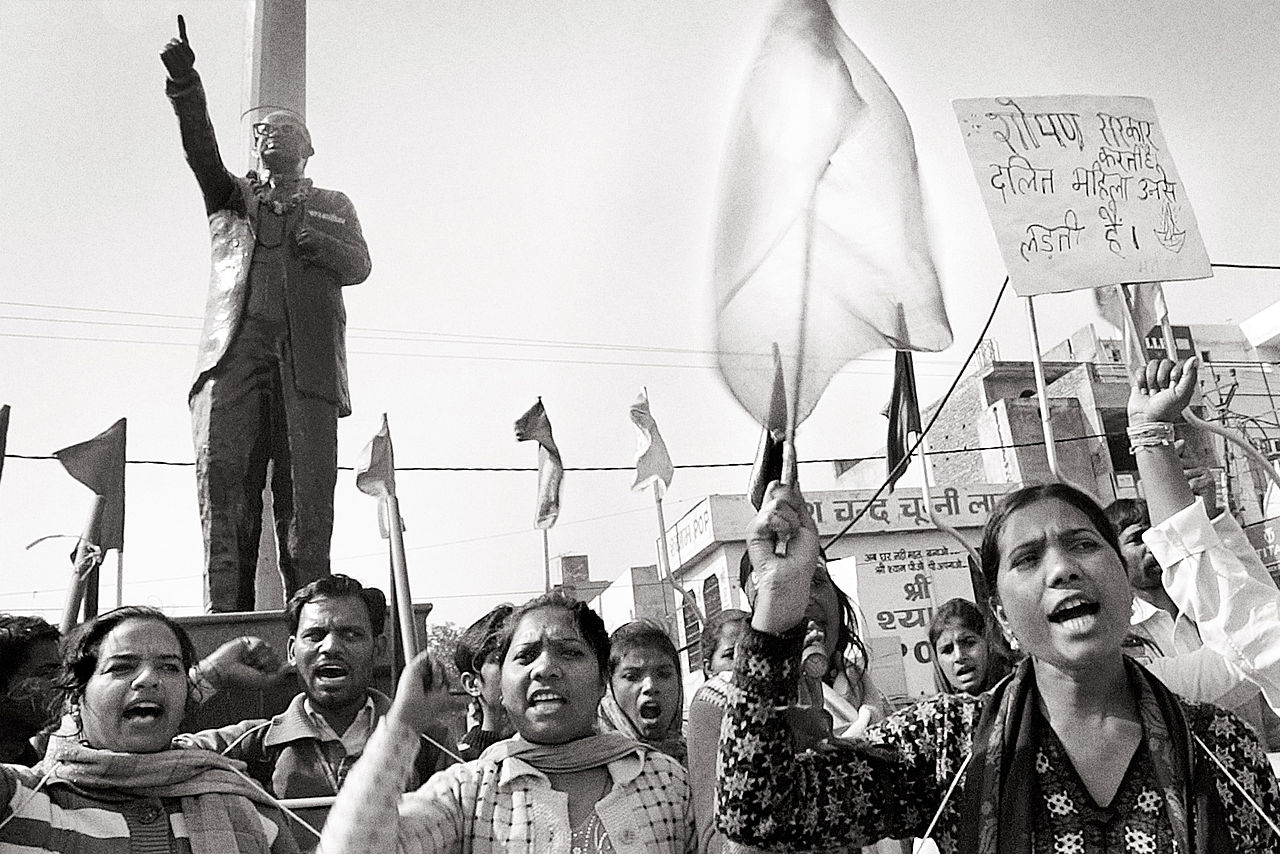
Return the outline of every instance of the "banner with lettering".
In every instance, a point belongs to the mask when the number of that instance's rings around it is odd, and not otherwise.
[[[846,565],[851,561],[855,564],[857,600],[864,616],[872,660],[873,678],[878,688],[896,702],[919,699],[935,693],[928,630],[935,608],[952,598],[975,599],[966,552],[947,535],[933,530],[921,532],[858,536],[853,557],[831,563],[831,575],[839,585],[847,571]]]
[[[957,99],[953,103],[967,151],[1014,290],[1023,296],[1127,283],[1205,278],[1213,275],[1193,210],[1159,126],[1151,99],[1137,97],[1065,95],[1054,96]]]

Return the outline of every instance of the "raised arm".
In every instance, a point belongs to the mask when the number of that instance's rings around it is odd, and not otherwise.
[[[205,200],[206,212],[210,214],[232,203],[235,185],[221,158],[213,128],[208,115],[206,98],[199,75],[194,68],[195,54],[188,41],[184,18],[178,15],[178,37],[169,41],[161,52],[161,59],[167,70],[166,92],[177,116],[186,159],[198,182]]]
[[[461,850],[464,811],[458,779],[466,765],[454,766],[432,777],[421,789],[402,797],[418,750],[420,732],[435,721],[442,706],[449,702],[444,674],[425,652],[404,668],[391,709],[368,742],[360,761],[352,768],[327,819],[317,851],[332,854],[372,854],[446,852]]]
[[[817,554],[817,531],[799,492],[793,488],[774,485],[748,532],[748,546],[759,583],[752,629],[739,645],[730,700],[721,735],[716,812],[718,829],[730,840],[783,851],[868,844],[887,836],[902,838],[921,832],[939,803],[943,786],[936,777],[951,774],[968,745],[966,738],[954,738],[968,712],[958,701],[941,700],[909,709],[872,728],[870,739],[881,744],[861,743],[797,752],[785,721],[785,709],[796,702],[804,628],[801,624]],[[787,540],[786,556],[774,555],[775,540]]]
[[[1129,405],[1130,433],[1153,524],[1143,538],[1163,568],[1162,581],[1173,602],[1194,621],[1205,645],[1261,689],[1269,705],[1280,714],[1280,592],[1265,574],[1257,572],[1257,562],[1237,554],[1242,547],[1229,522],[1210,523],[1202,501],[1194,497],[1173,444],[1171,424],[1189,403],[1196,377],[1197,361],[1193,358],[1178,366],[1168,360],[1153,360],[1134,379]],[[1226,543],[1218,530],[1229,532]],[[1215,680],[1215,684],[1226,686],[1225,680]]]

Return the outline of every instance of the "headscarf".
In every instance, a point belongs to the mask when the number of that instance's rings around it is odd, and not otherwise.
[[[1011,676],[988,694],[973,735],[973,758],[964,783],[964,814],[977,817],[963,828],[961,849],[979,854],[1020,854],[1031,851],[1033,806],[1042,802],[1035,765],[1040,739],[1036,730],[1038,695],[1032,658],[1020,663]],[[1197,775],[1191,733],[1175,695],[1136,661],[1123,657],[1130,684],[1135,688],[1145,747],[1150,755],[1154,778],[1179,851],[1201,854],[1231,850],[1232,846],[1222,822],[1210,820],[1210,775]]]
[[[645,738],[617,702],[610,685],[599,705],[598,719],[603,730],[618,732],[640,743],[653,748],[675,759],[683,765],[687,765],[687,746],[683,730],[683,685],[677,680],[677,699],[676,713],[666,731],[655,738]]]
[[[61,729],[51,737],[44,758],[33,770],[48,776],[48,786],[65,786],[88,795],[103,794],[136,797],[179,798],[194,854],[267,854],[272,850],[255,804],[275,810],[273,798],[260,787],[240,774],[246,765],[208,750],[166,750],[153,753],[127,753],[89,747],[80,742],[74,724],[65,718]],[[282,828],[276,842],[292,848],[293,837]]]

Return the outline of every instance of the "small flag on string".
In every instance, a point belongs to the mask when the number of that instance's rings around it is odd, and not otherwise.
[[[788,395],[795,400],[791,422],[799,426],[814,408],[833,375],[850,360],[873,349],[941,350],[952,338],[927,237],[912,131],[900,104],[879,73],[848,37],[825,0],[778,0],[741,96],[724,165],[714,259],[718,366],[733,395],[763,427],[768,420],[774,366],[770,346],[780,346]]]
[[[379,430],[362,451],[360,459],[356,466],[356,486],[362,492],[380,499],[395,495],[395,480],[394,455],[387,416],[384,412]],[[389,506],[387,502],[379,500],[378,518],[380,534],[383,539],[389,539],[391,530],[391,523],[387,516]],[[401,520],[401,531],[406,530]]]
[[[56,451],[54,455],[71,475],[105,500],[98,531],[98,545],[104,552],[110,549],[123,550],[125,495],[125,465],[126,419],[122,418],[105,431],[90,440]]]
[[[539,445],[539,468],[537,508],[535,518],[535,528],[548,529],[554,525],[560,510],[560,496],[563,477],[563,466],[561,456],[553,437],[551,425],[540,397],[537,402],[515,422],[515,433],[517,441],[536,441]]]
[[[630,416],[637,432],[636,473],[632,487],[633,491],[641,490],[658,480],[668,489],[673,479],[674,469],[668,450],[651,413],[646,389],[642,389],[636,400],[630,407]]]
[[[886,451],[887,478],[890,493],[898,480],[905,472],[908,464],[903,462],[907,457],[910,441],[909,434],[921,434],[921,425],[912,354],[906,351],[897,351],[895,357],[894,382],[887,413],[889,421]]]

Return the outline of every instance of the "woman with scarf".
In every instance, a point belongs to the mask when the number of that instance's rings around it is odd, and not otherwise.
[[[64,695],[66,713],[58,730],[51,737],[43,760],[32,768],[0,764],[0,850],[109,854],[292,854],[298,850],[270,796],[243,774],[243,765],[209,751],[170,749],[170,743],[194,702],[188,672],[197,659],[194,648],[183,628],[153,608],[127,607],[111,611],[81,625],[65,642],[59,685]]]
[[[346,781],[323,831],[320,850],[329,854],[373,854],[443,852],[582,852],[590,854],[693,851],[694,837],[689,792],[684,770],[675,760],[620,733],[597,731],[597,708],[608,686],[609,638],[600,617],[584,603],[552,591],[521,606],[505,623],[502,641],[502,704],[517,735],[488,748],[478,759],[440,771],[415,792],[403,793],[421,729],[430,722],[437,686],[428,685],[430,666],[421,655],[403,673],[391,708]]]
[[[729,838],[782,850],[806,849],[885,835],[931,837],[943,853],[1020,854],[1027,852],[1187,852],[1191,854],[1280,852],[1280,791],[1253,732],[1235,716],[1213,706],[1184,703],[1121,650],[1129,629],[1130,593],[1115,533],[1092,498],[1057,483],[1015,491],[998,505],[984,531],[981,555],[996,618],[1028,656],[1007,680],[979,697],[943,694],[901,711],[868,730],[864,743],[799,754],[793,750],[779,711],[794,702],[807,589],[817,556],[817,531],[797,489],[775,485],[748,534],[748,547],[762,574],[751,631],[740,647],[733,680],[738,689],[726,719],[717,807],[718,824]],[[1182,367],[1164,361],[1136,379],[1129,406],[1130,433],[1149,499],[1174,509],[1193,505],[1166,426],[1186,405],[1194,386],[1194,362]],[[773,555],[778,539],[786,539],[786,556]],[[1216,545],[1207,540],[1193,547],[1211,554]]]
[[[600,726],[602,730],[618,731],[686,764],[687,750],[683,726],[683,686],[677,649],[661,625],[648,620],[634,620],[616,629],[610,638],[609,687],[600,704]]]

